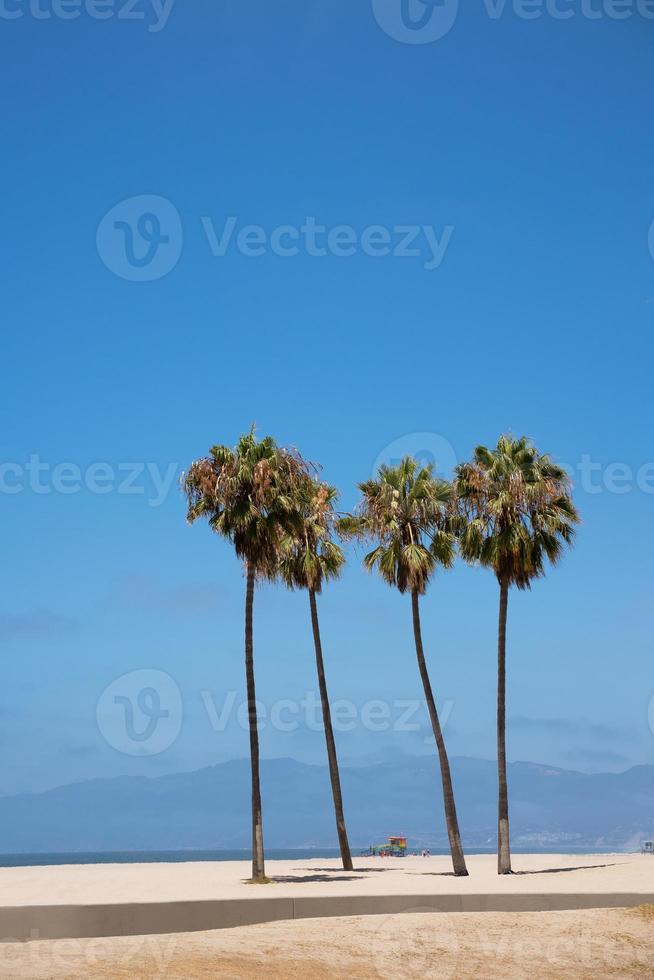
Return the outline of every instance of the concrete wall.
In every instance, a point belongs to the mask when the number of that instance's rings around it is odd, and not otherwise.
[[[0,907],[0,942],[48,939],[103,937],[133,935],[150,935],[210,930],[272,921],[331,916],[384,915],[418,912],[541,911],[620,907],[631,907],[646,903],[654,903],[654,893],[562,894],[501,894],[370,896],[269,897],[258,899],[240,899],[150,903]]]

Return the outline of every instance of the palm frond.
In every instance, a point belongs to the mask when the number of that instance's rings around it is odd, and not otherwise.
[[[402,592],[413,591],[423,594],[436,567],[450,567],[453,561],[455,540],[452,531],[459,519],[453,506],[453,491],[451,485],[433,474],[432,466],[422,466],[412,456],[405,456],[397,466],[381,465],[376,478],[359,484],[362,500],[355,514],[339,519],[338,532],[345,537],[354,537],[374,542],[376,546],[364,559],[364,566],[369,570],[376,569],[385,581]]]
[[[278,573],[280,542],[295,530],[293,496],[297,488],[309,475],[311,468],[296,451],[280,448],[270,435],[258,441],[253,426],[247,434],[241,436],[233,449],[223,445],[214,445],[206,457],[194,462],[182,478],[182,489],[187,501],[187,520],[191,523],[201,518],[205,518],[213,531],[231,542],[238,556],[261,578],[274,578]]]
[[[569,476],[546,454],[541,454],[526,437],[514,438],[507,434],[500,436],[495,448],[475,447],[472,461],[457,466],[455,490],[459,516],[458,531],[460,551],[466,560],[492,568],[499,580],[522,589],[530,588],[533,580],[545,574],[546,560],[553,564],[561,558],[564,544],[572,545],[579,516],[572,500]]]

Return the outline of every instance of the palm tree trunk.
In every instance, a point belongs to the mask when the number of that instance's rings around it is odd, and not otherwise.
[[[342,796],[336,748],[332,725],[330,706],[325,676],[317,607],[315,590],[310,589],[309,593],[311,616],[319,686],[330,776],[340,851],[344,870],[353,871],[353,866],[344,817]]]
[[[497,741],[498,777],[498,874],[512,874],[510,846],[508,792],[506,757],[506,632],[509,586],[507,582],[500,580],[500,599],[498,633],[498,681],[497,704]]]
[[[421,632],[418,591],[413,590],[412,595],[413,625],[417,658],[433,732],[439,755],[446,822],[454,871],[457,876],[468,876],[461,840],[453,791],[449,762],[426,664],[424,654]]]
[[[252,795],[252,882],[261,882],[265,880],[262,816],[259,767],[259,745],[253,653],[253,608],[255,577],[254,570],[248,564],[245,619],[245,657],[251,761]]]

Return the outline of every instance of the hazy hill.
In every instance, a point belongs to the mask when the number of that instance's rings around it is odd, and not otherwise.
[[[249,766],[247,760],[237,760],[197,771],[154,778],[126,777],[87,781],[40,793],[0,798],[0,852],[209,848],[233,848],[249,846]],[[606,848],[635,847],[641,838],[654,838],[654,766],[638,766],[620,774],[585,774],[529,763],[513,763],[509,768],[513,838],[516,844],[555,847],[555,843]],[[416,758],[342,771],[346,815],[353,846],[362,847],[391,833],[406,833],[414,845],[444,846],[446,841],[436,760]],[[284,759],[263,762],[262,771],[266,841],[269,847],[336,846],[328,777],[324,768]],[[452,762],[463,837],[469,848],[494,843],[496,778],[494,762],[459,757]]]

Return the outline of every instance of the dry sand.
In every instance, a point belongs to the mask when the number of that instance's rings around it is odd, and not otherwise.
[[[119,980],[191,980],[195,978],[230,980],[327,980],[340,977],[357,980],[524,980],[611,980],[615,978],[649,978],[654,976],[654,907],[537,913],[415,914],[303,920],[279,922],[204,933],[111,939],[44,941],[0,946],[0,978]]]
[[[453,894],[601,893],[654,895],[654,860],[653,856],[620,854],[572,855],[513,855],[514,876],[497,877],[495,855],[468,857],[469,878],[453,878],[449,856],[410,857],[403,859],[355,858],[355,872],[343,872],[338,859],[268,861],[267,872],[274,880],[274,885],[254,886],[243,883],[251,871],[247,862],[193,862],[178,864],[79,865],[23,868],[0,868],[0,906],[203,900],[207,899],[318,896]]]
[[[515,855],[513,876],[498,878],[494,856],[469,857],[470,878],[453,878],[449,858],[356,859],[354,873],[343,873],[337,860],[268,862],[268,872],[275,882],[261,887],[245,884],[250,866],[243,862],[76,866],[0,869],[0,905],[97,903],[329,895],[411,895],[414,905],[404,914],[289,920],[215,931],[169,935],[0,944],[0,977],[62,980],[66,978],[169,980],[199,978],[313,980],[346,977],[350,980],[420,980],[457,978],[550,980],[654,977],[654,907],[545,912],[424,913],[420,895],[501,893],[522,894],[572,893],[589,895],[654,894],[654,859],[647,855]]]

